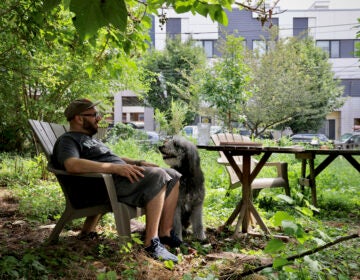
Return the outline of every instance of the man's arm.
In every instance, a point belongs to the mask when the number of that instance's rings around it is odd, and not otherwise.
[[[121,159],[125,161],[126,163],[139,166],[157,167],[159,166],[153,163],[147,162],[144,160],[136,160],[128,158],[122,157]]]
[[[64,165],[67,172],[72,173],[103,173],[116,174],[128,178],[131,183],[135,181],[139,181],[140,178],[144,177],[143,173],[144,169],[140,166],[129,164],[117,164],[105,162],[99,162],[73,157],[72,157],[65,160]]]

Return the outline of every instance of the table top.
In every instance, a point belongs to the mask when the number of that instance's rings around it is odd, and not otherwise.
[[[256,154],[265,152],[278,153],[290,153],[295,154],[300,153],[307,154],[311,153],[312,154],[318,154],[329,155],[333,154],[340,155],[347,155],[345,154],[354,155],[360,155],[360,149],[355,150],[349,149],[319,149],[311,148],[313,149],[308,149],[302,146],[262,146],[261,144],[255,145],[246,145],[246,143],[242,144],[234,143],[223,143],[220,145],[215,146],[211,145],[197,145],[198,149],[203,149],[215,151],[232,151],[242,153]]]

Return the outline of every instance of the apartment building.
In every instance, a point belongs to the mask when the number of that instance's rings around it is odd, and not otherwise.
[[[355,57],[354,51],[356,42],[360,41],[356,39],[356,33],[360,31],[358,19],[360,15],[360,0],[330,0],[326,1],[306,0],[299,1],[289,0],[280,0],[272,19],[272,25],[277,25],[279,29],[279,36],[283,38],[306,33],[315,39],[317,45],[329,53],[329,58],[336,78],[339,78],[344,86],[344,96],[346,100],[345,104],[336,111],[329,114],[322,130],[329,138],[335,139],[345,132],[351,132],[355,127],[360,125],[360,71],[359,57]],[[190,37],[197,41],[204,49],[207,56],[210,60],[217,55],[216,44],[224,32],[231,34],[237,34],[245,39],[246,47],[252,50],[260,47],[262,43],[261,38],[269,38],[268,34],[262,27],[255,13],[234,7],[232,11],[227,11],[229,22],[228,26],[222,26],[208,18],[190,13],[178,14],[171,10],[167,12],[168,19],[165,25],[161,26],[157,18],[154,19],[151,35],[153,46],[157,49],[164,49],[166,37],[170,35],[180,35],[183,41]],[[117,105],[123,119],[130,116],[132,108],[127,108]],[[145,108],[143,113],[144,120],[148,127],[154,127],[151,111],[145,116]],[[117,99],[121,98],[122,93],[119,93]],[[125,96],[129,98],[129,91]],[[130,93],[135,98],[136,94]]]

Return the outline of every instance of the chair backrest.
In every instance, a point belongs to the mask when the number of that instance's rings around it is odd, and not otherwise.
[[[51,157],[53,150],[53,148],[58,137],[67,131],[67,126],[62,125],[58,124],[45,122],[34,120],[29,120],[29,122],[35,134],[36,140],[38,140],[42,149],[46,156],[49,162],[50,162]]]
[[[48,160],[50,162],[51,157],[55,143],[58,137],[70,129],[68,125],[63,125],[54,123],[50,123],[36,120],[31,120],[30,118],[29,122],[35,134],[36,140],[38,141]],[[98,136],[103,138],[106,133],[106,128],[99,128],[97,133],[94,137]]]
[[[211,135],[211,138],[215,145],[219,145],[222,143],[230,143],[237,142],[235,143],[244,142],[251,142],[250,138],[247,136],[242,135],[238,134],[228,133],[219,133]],[[239,166],[242,171],[242,156],[235,156],[233,157],[235,161]],[[220,156],[219,162],[225,163],[229,163],[226,157],[223,153],[224,152],[219,152]],[[257,161],[252,158],[251,159],[251,167],[252,171],[254,169],[256,164],[257,164]]]
[[[109,199],[103,177],[89,177],[64,174],[57,171],[55,174],[62,188],[67,201],[70,202],[73,208],[79,209],[96,205],[109,203]],[[48,162],[48,167],[52,168],[51,159],[53,148],[58,137],[60,136],[68,130],[68,126],[53,123],[49,123],[35,120],[28,120],[34,132],[36,138],[47,158]]]

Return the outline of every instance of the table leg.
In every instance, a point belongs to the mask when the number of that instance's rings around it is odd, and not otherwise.
[[[316,207],[317,207],[317,201],[316,186],[315,173],[314,158],[310,158],[312,159],[309,159],[309,173],[310,171],[309,178],[309,185],[311,189],[312,200],[312,204]]]
[[[242,207],[242,198],[232,213],[225,223],[224,226],[227,227],[231,225],[240,212]]]
[[[240,224],[242,228],[241,231],[246,234],[249,230],[251,223],[257,222],[260,226],[262,230],[268,234],[270,232],[261,218],[259,214],[255,208],[252,202],[252,194],[251,185],[252,181],[251,164],[251,155],[247,154],[243,155],[242,171],[233,159],[231,153],[225,153],[229,162],[238,176],[241,182],[242,186],[242,197],[240,201],[224,225],[226,227],[232,224],[236,217],[238,216],[238,219],[235,230],[235,235],[240,232]]]
[[[306,159],[302,159],[301,172],[301,178],[306,178],[306,169],[307,161]],[[301,190],[303,193],[305,189],[303,184],[301,184]]]

